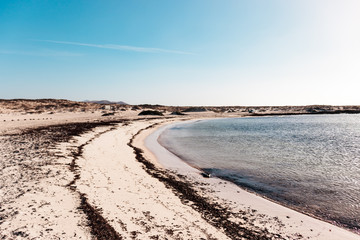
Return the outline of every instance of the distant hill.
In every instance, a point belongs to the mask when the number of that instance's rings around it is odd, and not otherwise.
[[[84,102],[94,103],[101,104],[115,104],[126,105],[130,105],[122,101],[115,102],[106,100],[85,100]]]

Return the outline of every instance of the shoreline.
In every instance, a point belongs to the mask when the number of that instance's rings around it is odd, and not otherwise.
[[[220,184],[225,184],[221,182],[225,180],[227,185],[233,185],[232,188],[238,188],[250,195],[250,202],[239,202],[236,197],[230,197],[224,192],[217,193],[216,196],[224,201],[232,202],[236,202],[237,205],[246,205],[250,208],[254,208],[258,212],[266,212],[265,214],[278,219],[287,225],[291,222],[292,226],[298,224],[301,235],[307,235],[310,239],[316,235],[316,239],[360,239],[360,236],[354,230],[337,225],[332,222],[306,212],[300,211],[300,209],[292,208],[285,204],[278,202],[267,197],[242,187],[231,182],[229,179],[217,178],[211,186],[216,189],[215,185]],[[170,151],[165,148],[158,142],[158,138],[166,128],[183,123],[175,123],[160,127],[150,133],[144,144],[147,151],[150,151],[154,161],[160,162],[160,164],[167,169],[186,175],[188,173],[189,184],[193,184],[197,182],[203,182],[207,183],[210,181],[199,174],[203,171],[190,165]],[[258,197],[264,200],[263,203],[266,207],[273,210],[267,211],[260,204],[255,204],[255,207],[250,203],[257,198]],[[286,234],[293,233],[292,228],[289,233],[289,229],[282,229],[281,231],[277,231],[276,234]],[[289,213],[285,218],[279,216],[281,211]],[[288,220],[291,218],[297,218],[299,221],[295,223]],[[196,121],[204,119],[194,119],[186,122]],[[318,229],[314,229],[313,225],[318,227]],[[175,163],[175,167],[170,165]],[[184,164],[179,164],[180,161]],[[192,170],[188,171],[190,167]],[[311,223],[304,224],[304,223],[309,222]]]
[[[190,116],[172,118],[164,117],[151,117],[145,118],[132,115],[114,118],[102,118],[82,119],[72,115],[42,123],[29,128],[20,121],[14,121],[10,133],[4,125],[0,140],[2,154],[0,164],[5,164],[0,170],[2,179],[6,179],[0,187],[0,238],[11,239],[21,237],[50,239],[48,238],[89,239],[105,237],[109,239],[245,239],[302,239],[308,236],[313,239],[320,239],[313,230],[310,235],[302,234],[301,229],[291,222],[295,219],[291,215],[287,222],[282,222],[281,215],[286,219],[286,214],[279,212],[273,217],[266,216],[257,209],[241,206],[235,201],[231,202],[226,199],[233,195],[263,204],[264,199],[242,190],[237,186],[221,179],[205,179],[191,167],[182,161],[179,170],[184,164],[189,168],[182,174],[162,167],[157,161],[156,156],[146,149],[144,141],[155,130],[175,122],[223,117],[222,115],[204,116],[195,114]],[[337,230],[332,230],[330,239],[360,239],[358,235],[347,232],[338,234]],[[322,228],[323,233],[330,230]]]
[[[339,223],[335,220],[326,217],[326,212],[321,215],[317,215],[313,211],[308,211],[303,208],[292,205],[285,201],[281,201],[281,199],[274,199],[245,185],[238,184],[233,181],[230,177],[217,176],[215,177],[234,184],[240,188],[252,194],[254,194],[263,198],[270,201],[308,216],[330,224],[335,226],[346,230],[356,234],[360,236],[360,228],[352,228],[348,225]],[[193,165],[183,159],[181,155],[179,155],[162,145],[160,139],[157,140],[158,144],[164,149],[162,154],[167,151],[171,155],[175,155],[175,158],[170,162],[166,164],[165,168],[174,168],[173,163],[181,162],[193,169],[196,173],[201,175],[207,177],[209,173],[204,169]],[[195,122],[202,121],[228,119],[223,117],[219,117],[217,118],[211,118],[199,119],[187,120],[184,122],[180,122],[174,123],[164,126],[164,130],[155,130],[158,131],[162,131],[156,134],[156,138],[160,138],[161,133],[168,128],[178,125],[185,124],[189,124]],[[282,115],[268,115],[262,116],[253,116],[235,117],[238,118],[263,117],[278,117]],[[154,141],[154,137],[152,137],[151,141]],[[183,166],[183,168],[187,166]],[[151,136],[148,137],[151,138]]]
[[[147,172],[153,177],[156,178],[165,184],[181,201],[183,205],[190,207],[202,215],[203,219],[208,222],[209,226],[213,226],[217,229],[225,233],[225,235],[231,239],[289,239],[276,234],[269,232],[267,228],[260,228],[254,225],[253,222],[247,222],[248,216],[253,215],[253,213],[246,211],[241,211],[229,214],[228,208],[229,208],[228,204],[224,205],[206,196],[204,196],[193,182],[188,181],[187,176],[178,173],[174,171],[162,168],[156,167],[159,164],[153,159],[146,159],[150,156],[154,156],[152,153],[147,151],[143,140],[151,133],[162,126],[159,126],[154,129],[144,129],[139,132],[140,137],[136,142],[134,149],[139,161],[145,164]],[[300,239],[301,235],[297,234],[292,235],[292,239]],[[231,221],[232,217],[236,217],[238,221]]]

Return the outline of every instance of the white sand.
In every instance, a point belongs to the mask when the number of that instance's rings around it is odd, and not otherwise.
[[[20,166],[12,166],[0,170],[2,181],[0,191],[0,214],[8,214],[6,218],[0,222],[0,238],[11,239],[29,239],[93,239],[87,224],[87,216],[79,209],[80,203],[79,193],[85,194],[90,205],[99,210],[108,223],[125,239],[149,239],[157,237],[161,239],[228,239],[221,229],[217,229],[208,223],[197,211],[181,202],[174,192],[157,179],[152,177],[144,170],[144,166],[136,160],[133,149],[127,145],[130,140],[138,131],[156,123],[166,124],[174,120],[150,120],[134,121],[128,125],[119,124],[114,130],[111,126],[99,127],[68,142],[60,144],[53,151],[57,154],[50,159],[56,164],[42,166],[42,171],[51,171],[50,177],[39,180],[23,179],[21,183],[11,182],[12,175],[18,175]],[[279,233],[287,239],[295,239],[297,232],[311,239],[360,239],[360,236],[281,206],[242,190],[233,184],[217,179],[205,179],[199,176],[197,171],[181,161],[160,146],[156,141],[159,131],[147,138],[155,129],[143,130],[136,138],[133,144],[145,150],[144,157],[156,164],[185,174],[193,181],[201,181],[207,183],[199,192],[233,208],[242,210],[257,209],[253,219],[260,228],[266,227],[275,233]],[[69,122],[82,122],[109,119],[101,116],[100,112],[91,113],[32,115],[30,121],[27,115],[22,116],[14,114],[0,115],[0,133],[13,133],[25,128]],[[71,153],[84,143],[83,153],[76,161],[80,178],[73,184],[77,191],[72,191],[66,185],[74,179],[74,173],[70,171],[68,164],[74,159]],[[136,119],[138,112],[128,111],[114,118]],[[12,189],[19,188],[29,189],[22,196],[11,198]],[[144,139],[152,151],[147,150],[144,145]],[[202,114],[194,114],[185,118],[198,117]],[[277,216],[281,221],[270,221]],[[234,222],[245,222],[240,219],[233,219]],[[1,145],[0,150],[8,147],[8,145]],[[268,223],[260,223],[264,219]],[[0,161],[5,161],[2,155]]]
[[[126,126],[120,126],[116,130],[105,133],[97,138],[84,148],[84,152],[83,157],[78,161],[81,171],[81,178],[77,183],[78,189],[87,195],[89,202],[101,210],[103,215],[120,235],[129,240],[134,234],[139,239],[149,239],[158,235],[161,239],[196,239],[212,237],[218,239],[228,239],[221,232],[210,225],[203,219],[201,218],[200,214],[191,208],[182,204],[180,200],[163,184],[146,173],[141,163],[137,162],[132,149],[127,144],[130,138],[141,129],[159,120],[155,121],[136,122]]]

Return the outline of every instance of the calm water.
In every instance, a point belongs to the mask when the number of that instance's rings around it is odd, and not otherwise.
[[[296,208],[339,223],[350,228],[360,228],[360,114],[355,115],[311,115],[276,117],[264,117],[208,120],[185,124],[180,124],[166,130],[160,137],[161,144],[193,166],[234,182],[239,185]]]

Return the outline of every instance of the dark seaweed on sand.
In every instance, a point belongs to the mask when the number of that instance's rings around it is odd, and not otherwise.
[[[78,165],[77,167],[76,161],[82,153],[83,148],[88,142],[76,148],[78,150],[73,153],[73,159],[69,167],[74,174],[74,179],[66,186],[73,191],[78,193],[80,200],[80,204],[79,208],[86,214],[88,221],[87,223],[90,228],[91,233],[96,239],[111,240],[116,240],[123,239],[107,221],[101,214],[100,210],[96,209],[88,203],[86,195],[76,190],[75,183],[79,178],[79,173],[77,173]],[[22,133],[34,136],[41,135],[48,136],[47,143],[49,145],[61,142],[66,142],[70,140],[73,136],[79,136],[84,133],[92,130],[93,128],[101,126],[111,126],[117,123],[122,123],[127,121],[125,119],[120,121],[106,121],[86,123],[74,123],[42,127],[25,131]]]
[[[255,227],[252,229],[237,223],[230,221],[231,215],[229,210],[217,203],[212,203],[205,198],[199,195],[184,178],[180,175],[175,176],[163,170],[156,168],[155,165],[144,158],[142,149],[138,148],[133,145],[133,140],[142,130],[140,130],[137,134],[135,134],[128,144],[128,145],[134,149],[134,152],[138,161],[144,164],[144,168],[147,173],[161,181],[169,188],[174,190],[173,192],[179,197],[184,204],[191,202],[192,203],[191,207],[202,214],[202,216],[205,220],[218,229],[222,229],[227,236],[232,239],[254,239],[258,240],[273,239],[285,239],[278,234],[272,234],[266,229],[262,230]],[[143,130],[151,128],[158,124],[153,124]],[[243,212],[244,218],[246,213]]]

